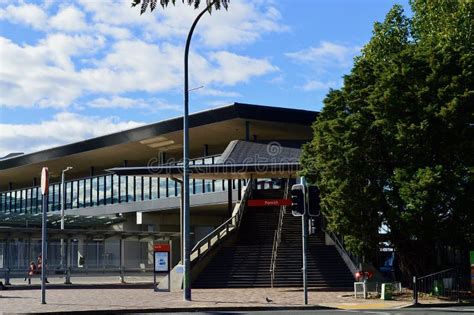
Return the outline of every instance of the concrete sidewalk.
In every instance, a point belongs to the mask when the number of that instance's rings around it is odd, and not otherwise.
[[[6,314],[10,313],[85,312],[118,312],[144,310],[159,312],[193,311],[197,310],[208,311],[216,311],[268,309],[304,309],[309,308],[370,309],[391,309],[400,308],[410,305],[411,301],[384,301],[377,299],[355,299],[351,296],[352,292],[330,291],[309,291],[309,306],[303,305],[303,293],[300,288],[275,288],[231,289],[193,289],[193,301],[189,302],[183,301],[182,292],[155,292],[151,289],[135,289],[127,288],[105,289],[91,289],[86,287],[81,289],[51,289],[47,291],[47,305],[40,305],[40,290],[16,290],[0,291],[0,311]],[[265,298],[271,298],[272,302],[268,303]]]

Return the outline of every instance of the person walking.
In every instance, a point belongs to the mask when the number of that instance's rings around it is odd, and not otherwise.
[[[24,280],[25,282],[28,278],[28,283],[30,286],[31,282],[31,278],[37,271],[37,270],[36,266],[34,262],[31,262],[28,268],[27,275]]]
[[[43,268],[42,255],[40,254],[37,259],[37,270],[38,274],[41,274],[42,268]],[[45,278],[45,283],[49,283],[48,279],[47,281],[47,275]],[[46,264],[45,267],[46,269]],[[45,271],[46,273],[46,270]]]

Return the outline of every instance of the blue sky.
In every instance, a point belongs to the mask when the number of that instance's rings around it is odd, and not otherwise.
[[[130,8],[131,0],[23,1],[0,0],[0,156],[13,152],[30,152],[106,134],[181,115],[182,93],[182,65],[184,41],[188,30],[197,12],[190,7],[180,4],[140,16],[137,8]],[[192,44],[190,66],[191,88],[204,86],[191,92],[190,113],[237,102],[242,102],[316,110],[322,109],[322,101],[329,88],[339,88],[342,83],[342,76],[350,70],[353,58],[370,38],[374,21],[383,21],[386,12],[396,3],[402,4],[409,15],[408,1],[350,0],[231,0],[229,9],[205,15],[196,29]]]

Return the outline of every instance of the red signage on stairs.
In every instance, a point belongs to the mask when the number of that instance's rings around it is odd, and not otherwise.
[[[290,206],[292,203],[291,199],[252,199],[247,201],[247,206],[252,207],[263,207],[284,206]]]

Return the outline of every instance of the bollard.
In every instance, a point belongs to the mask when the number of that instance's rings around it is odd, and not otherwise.
[[[5,279],[5,285],[11,285],[10,280],[10,268],[6,268]]]
[[[124,274],[124,270],[122,266],[120,269],[120,280],[122,284],[126,283],[125,281]]]
[[[71,277],[71,268],[69,265],[66,269],[66,276],[64,284],[72,284],[70,279]]]
[[[417,280],[416,276],[413,276],[413,304],[416,305],[418,304],[418,295]]]

